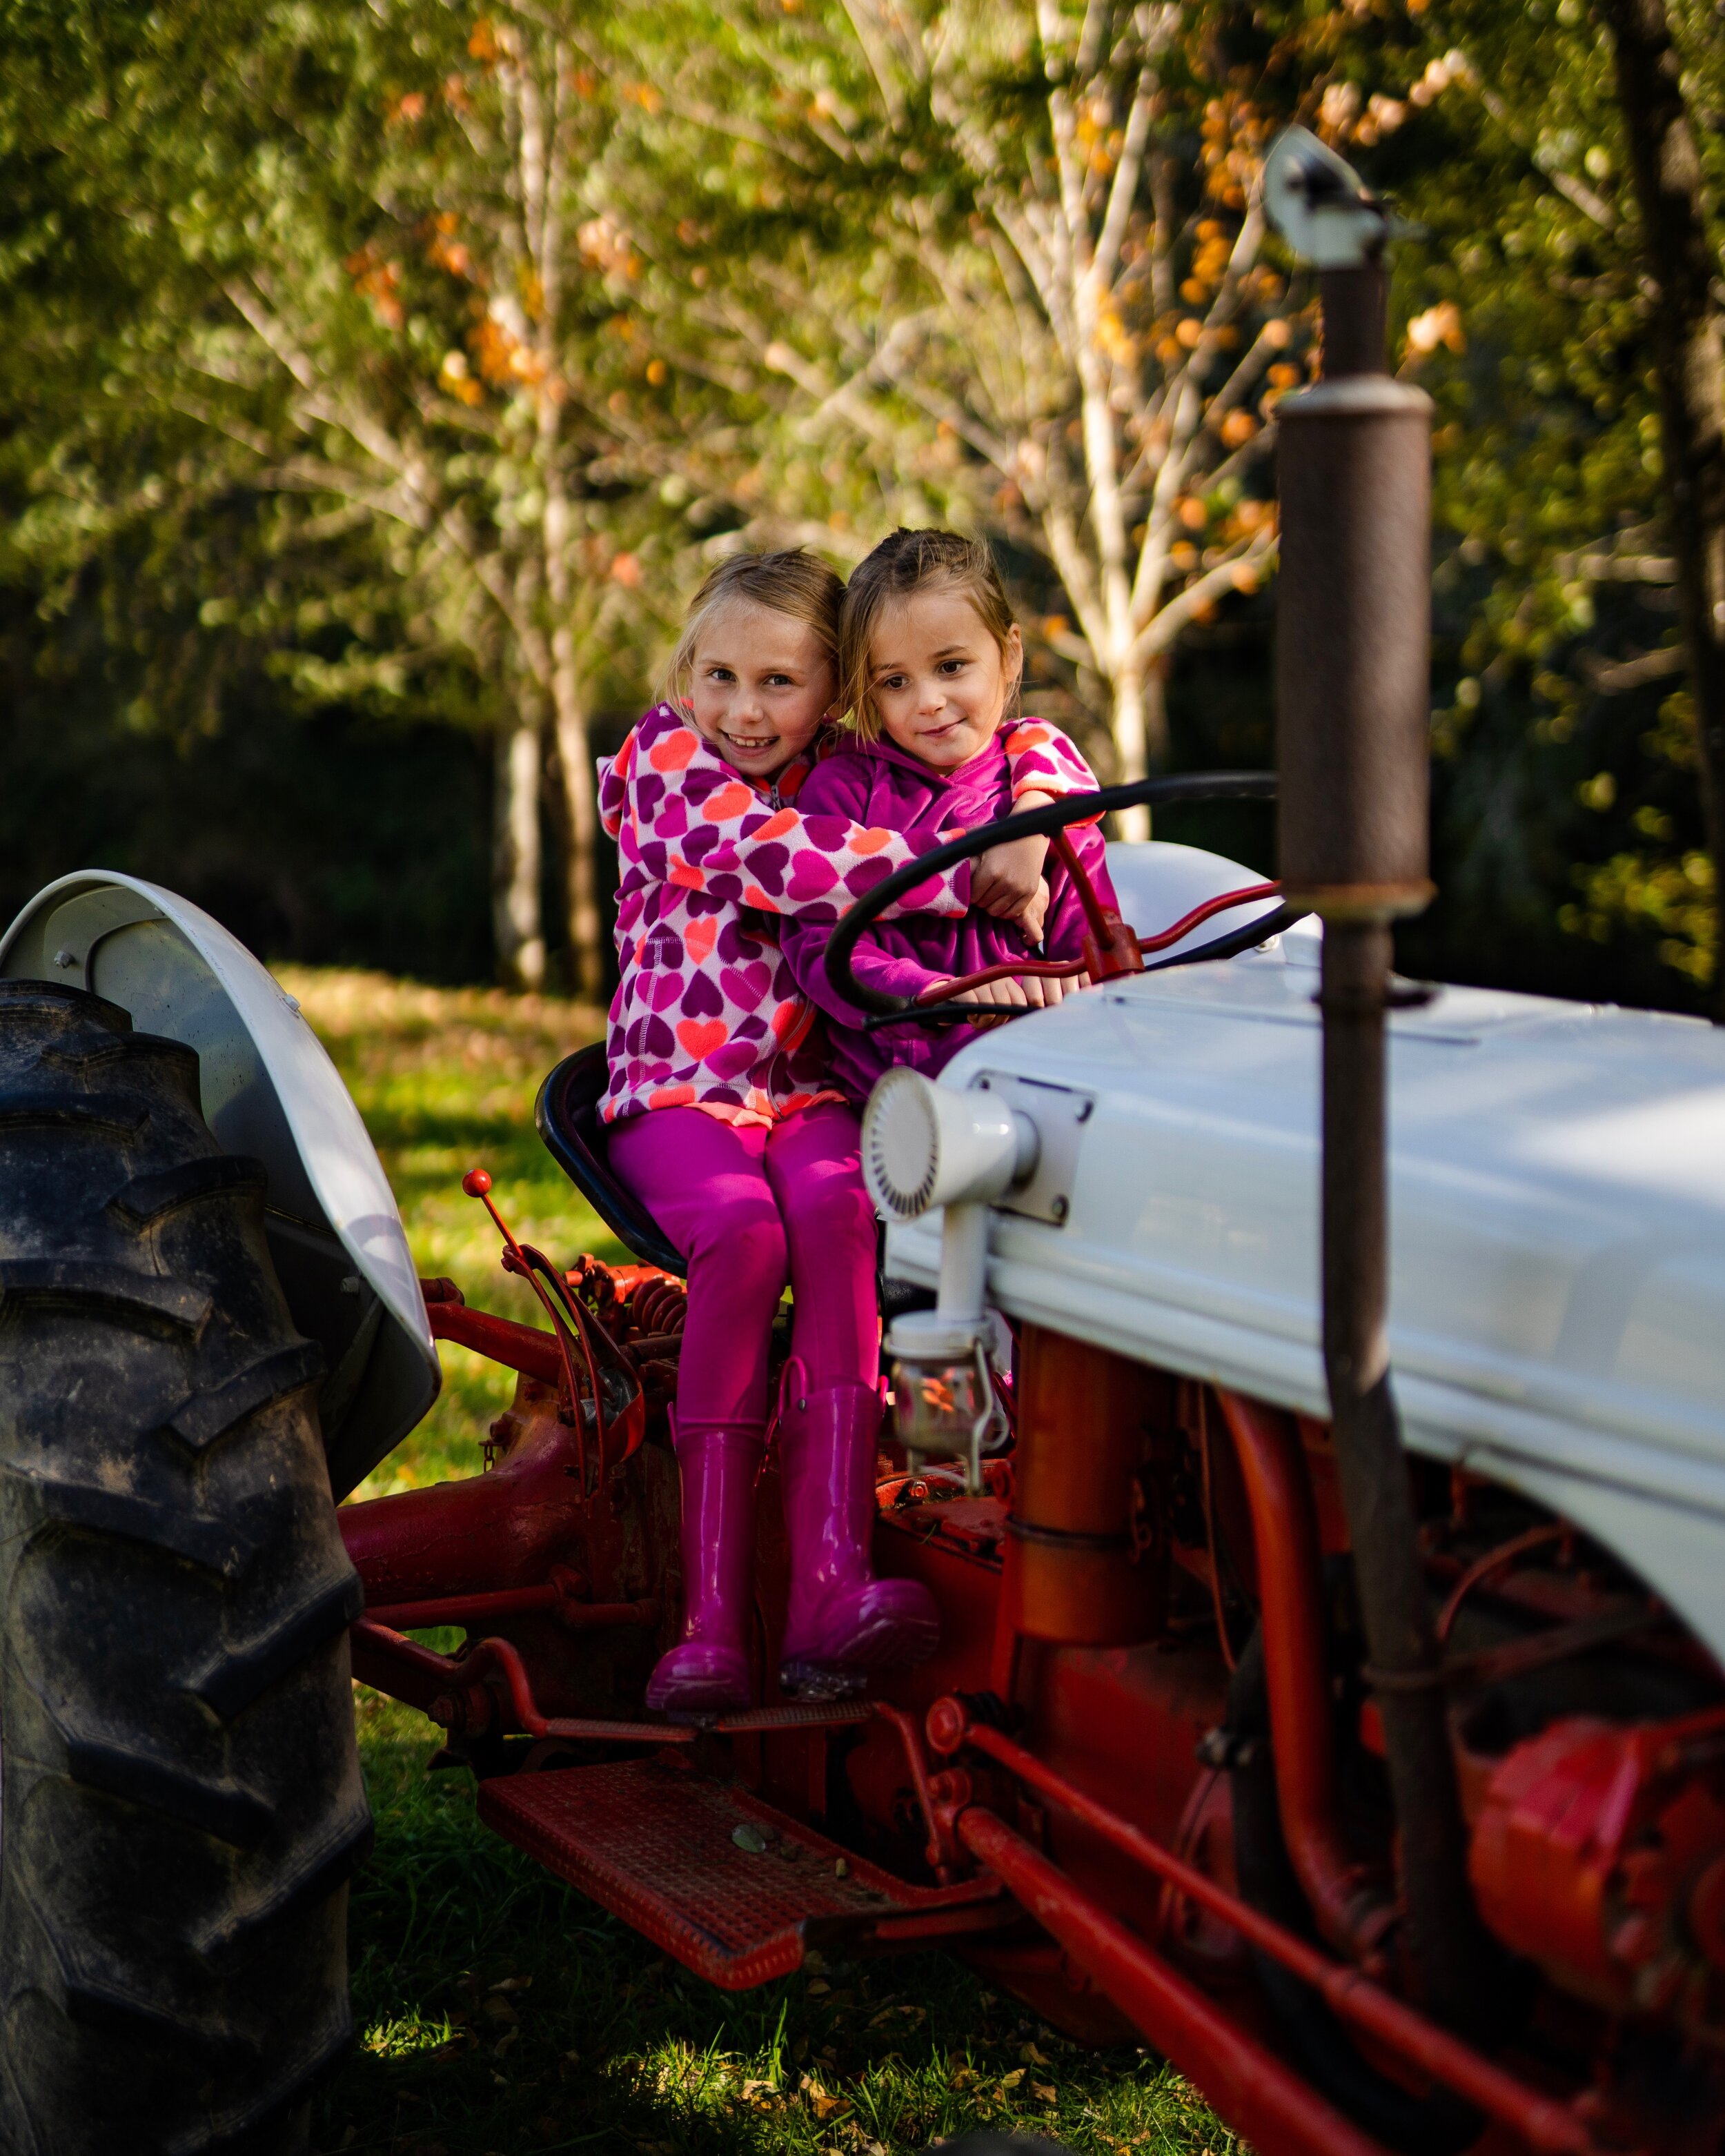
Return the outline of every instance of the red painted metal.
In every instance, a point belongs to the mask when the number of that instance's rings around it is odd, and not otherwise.
[[[1717,1928],[1718,1893],[1725,1857],[1725,1708],[1668,1722],[1624,1727],[1580,1717],[1560,1721],[1511,1749],[1491,1776],[1472,1838],[1469,1867],[1484,1917],[1498,1935],[1571,1990],[1579,1989],[1607,2010],[1666,2014],[1717,2043],[1725,2020],[1717,1976],[1725,1942]]]
[[[1517,1536],[1489,1552],[1466,1569],[1449,1595],[1437,1621],[1436,1635],[1440,1647],[1446,1645],[1465,1601],[1475,1589],[1513,1563],[1517,1557],[1559,1541],[1572,1532],[1564,1522],[1547,1522]]]
[[[1385,2156],[1380,2143],[1368,2138],[1148,1946],[1074,1885],[1065,1875],[991,1811],[973,1805],[958,1819],[959,1836],[1079,1966],[1090,1972],[1153,2043],[1197,2084],[1223,2118],[1247,2139],[1281,2156]]]
[[[967,1746],[1007,1767],[1020,1781],[1076,1818],[1127,1859],[1156,1874],[1314,1987],[1337,2014],[1421,2073],[1435,2078],[1548,2156],[1600,2156],[1589,2128],[1568,2107],[1532,2089],[1356,1970],[1338,1964],[1102,1806],[999,1731],[974,1722],[960,1702],[950,1699],[930,1715],[930,1743],[943,1752]],[[968,1814],[957,1824],[965,1840]]]
[[[1024,1327],[1019,1356],[1019,1433],[1015,1458],[1015,1495],[1008,1533],[1004,1591],[1005,1620],[1025,1638],[1077,1645],[1124,1645],[1150,1638],[1161,1629],[1165,1597],[1164,1569],[1134,1548],[1130,1531],[1136,1471],[1143,1451],[1148,1405],[1156,1381],[1147,1371],[1122,1358],[1034,1325]]]
[[[449,1301],[427,1303],[427,1316],[433,1337],[466,1347],[507,1368],[528,1375],[542,1384],[555,1389],[565,1383],[564,1364],[557,1338],[549,1333]]]
[[[415,1680],[417,1691],[433,1690],[428,1711],[438,1720],[474,1734],[501,1724],[512,1733],[600,1742],[690,1743],[698,1732],[688,1725],[546,1715],[535,1697],[526,1661],[514,1643],[494,1635],[480,1640],[458,1656],[448,1656],[406,1638],[372,1612],[352,1627],[354,1651],[372,1666],[395,1670]],[[875,1714],[895,1712],[865,1700],[824,1703],[793,1702],[724,1715],[710,1725],[716,1734],[727,1736],[807,1732],[865,1723]],[[603,1605],[608,1625],[644,1625],[657,1617],[658,1604]],[[908,1756],[921,1763],[920,1738],[914,1722],[905,1717],[904,1746]],[[493,1676],[501,1680],[501,1691],[488,1685]]]
[[[1264,882],[1215,896],[1197,906],[1170,927],[1147,938],[1140,937],[1114,913],[1101,906],[1077,855],[1062,832],[1052,841],[1077,887],[1090,932],[1085,957],[1071,961],[1025,961],[993,966],[927,988],[914,998],[918,1005],[929,1006],[949,1001],[957,994],[1009,978],[1027,976],[1070,978],[1089,971],[1100,981],[1143,968],[1128,960],[1168,948],[1206,921],[1229,909],[1279,896],[1282,886],[1276,881]],[[1096,971],[1091,962],[1091,948],[1104,955],[1103,970]]]
[[[873,1702],[873,1712],[897,1731],[928,1836],[925,1854],[927,1861],[943,1884],[951,1880],[957,1857],[948,1824],[937,1815],[916,1718],[904,1710],[882,1701]]]
[[[561,1625],[571,1630],[657,1626],[661,1612],[659,1601],[652,1597],[626,1604],[597,1604],[578,1599],[562,1585],[549,1584],[368,1608],[367,1614],[377,1625],[398,1632],[457,1625],[472,1630],[505,1617],[538,1612],[553,1613]]]
[[[795,1963],[825,1928],[854,1951],[944,1942],[1070,2035],[1109,2041],[1137,2029],[1169,2050],[1268,2156],[1371,2148],[1263,2045],[1254,1956],[1270,1955],[1315,1989],[1386,2071],[1448,2087],[1486,2114],[1497,2155],[1598,2156],[1589,2125],[1638,2138],[1640,2113],[1604,2066],[1596,2112],[1534,2092],[1399,1999],[1384,1971],[1389,1904],[1358,1863],[1368,1852],[1388,1877],[1390,1848],[1354,1849],[1342,1835],[1322,1609],[1322,1555],[1346,1548],[1337,1507],[1317,1516],[1331,1463],[1327,1432],[1233,1396],[1213,1410],[1212,1558],[1203,1545],[1197,1388],[1029,1328],[1021,1345],[1019,1441],[1014,1458],[989,1463],[989,1495],[971,1500],[932,1476],[886,1476],[875,1541],[879,1571],[924,1580],[942,1609],[942,1646],[928,1665],[874,1678],[870,1699],[821,1709],[774,1697],[787,1558],[773,1464],[759,1487],[755,1589],[762,1704],[701,1733],[644,1718],[640,1690],[679,1609],[675,1476],[660,1409],[675,1375],[682,1291],[651,1274],[583,1266],[567,1281],[649,1379],[639,1426],[655,1439],[583,1493],[560,1343],[427,1290],[434,1327],[521,1370],[515,1404],[493,1429],[501,1464],[482,1477],[342,1510],[369,1604],[353,1635],[355,1673],[444,1719],[453,1746],[519,1733],[525,1770],[483,1784],[482,1810],[493,1823],[718,1982],[743,1984]],[[1721,2034],[1701,2002],[1725,1993],[1725,1790],[1692,1739],[1668,1767],[1642,1747],[1629,1810],[1671,1858],[1662,1872],[1609,1833],[1607,1797],[1630,1786],[1583,1746],[1462,1755],[1481,1830],[1498,1835],[1480,1898],[1501,1934],[1540,1958],[1574,2013],[1629,2010],[1681,2021],[1716,2051]],[[1227,1676],[1209,1610],[1223,1577],[1262,1617],[1278,1803],[1298,1876],[1341,1960],[1244,1902],[1234,1880],[1230,1776],[1194,1763],[1194,1747],[1226,1717]],[[701,1787],[713,1856],[743,1897],[717,1929],[704,1924],[700,1892],[726,1901],[723,1871],[686,1895],[667,1877],[686,1810],[607,1820],[600,1785],[554,1765],[558,1743],[629,1746],[677,1788]],[[1563,1559],[1495,1581],[1491,1591],[1560,1621],[1492,1655],[1550,1655],[1579,1620],[1651,1622],[1609,1579],[1588,1581]],[[834,1787],[848,1782],[886,1898],[832,1907],[826,1889],[871,1882],[859,1856],[819,1835]],[[1461,1522],[1429,1555],[1429,1578],[1473,1592],[1491,1573]],[[746,1815],[833,1853],[830,1866],[728,1843]],[[931,1765],[920,1731],[942,1695],[999,1695],[978,1722],[953,1698],[940,1738],[969,1751]],[[402,1633],[451,1621],[471,1635],[460,1657],[434,1656]],[[965,1881],[991,1830],[1023,1909],[994,1876]],[[777,1912],[744,1906],[765,1876],[792,1894]],[[929,1865],[942,1890],[894,1881]],[[1604,2022],[1581,2046],[1611,2056]],[[1034,1943],[1026,1909],[1053,1933]]]
[[[1169,927],[1148,938],[1140,938],[1140,948],[1147,954],[1152,954],[1173,946],[1197,927],[1221,912],[1245,904],[1281,896],[1281,885],[1274,880],[1263,882],[1214,896],[1197,906]]]
[[[463,1176],[463,1192],[483,1203],[506,1246],[505,1265],[524,1278],[552,1322],[552,1335],[563,1379],[579,1459],[581,1482],[584,1490],[587,1476],[585,1440],[579,1413],[579,1394],[564,1326],[547,1293],[491,1199],[492,1179],[485,1170],[475,1168]],[[603,1470],[604,1447],[603,1403],[598,1375],[588,1354],[593,1400]]]
[[[523,1384],[542,1389],[517,1393],[518,1428],[497,1468],[480,1476],[343,1507],[338,1515],[347,1547],[374,1606],[418,1604],[546,1583],[553,1563],[572,1558],[582,1539],[591,1534],[573,1431],[557,1414],[557,1399],[546,1396],[547,1380],[526,1374]],[[477,1319],[483,1314],[439,1304],[455,1318]],[[511,1326],[510,1334],[529,1334],[529,1328]]]
[[[1345,1848],[1337,1820],[1332,1715],[1324,1650],[1322,1559],[1317,1518],[1297,1427],[1290,1415],[1223,1390],[1217,1394],[1240,1467],[1252,1519],[1276,1788],[1290,1857],[1324,1937],[1356,1958],[1372,1954],[1394,1917],[1394,1907],[1369,1882]]]
[[[480,1786],[480,1819],[711,1982],[728,1989],[746,1989],[798,1969],[811,1946],[843,1940],[848,1948],[922,1945],[930,1938],[994,1926],[1017,1915],[1001,1907],[999,1882],[984,1879],[935,1891],[909,1886],[737,1785],[700,1776],[667,1762],[649,1759],[490,1779]]]

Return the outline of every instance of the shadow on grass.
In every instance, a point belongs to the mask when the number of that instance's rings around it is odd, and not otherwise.
[[[359,1692],[361,1742],[378,1826],[377,1851],[354,1891],[352,1938],[358,2046],[319,2104],[316,2150],[422,2156],[541,2156],[576,2148],[642,2152],[642,2156],[813,2156],[820,2150],[899,2156],[978,2124],[1038,2131],[1084,2151],[1164,2150],[1173,2156],[1226,2155],[1235,2139],[1162,2061],[1129,2048],[1092,2053],[1065,2043],[947,1958],[931,1956],[827,1967],[742,1994],[716,1991],[478,1825],[466,1774],[425,1772],[437,1736],[424,1718],[394,1702]]]

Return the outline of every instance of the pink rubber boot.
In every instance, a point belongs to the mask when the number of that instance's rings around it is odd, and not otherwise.
[[[875,1517],[875,1444],[882,1406],[872,1386],[853,1381],[825,1387],[788,1401],[779,1424],[783,1487],[790,1559],[790,1584],[781,1671],[781,1684],[803,1698],[832,1699],[862,1690],[870,1670],[910,1666],[929,1657],[938,1643],[938,1610],[929,1592],[916,1581],[875,1579],[870,1552]]]
[[[682,1494],[680,1538],[685,1605],[684,1637],[655,1666],[646,1691],[646,1706],[680,1721],[697,1718],[753,1704],[747,1646],[750,1619],[755,1489],[764,1443],[762,1425],[679,1425],[675,1440]]]

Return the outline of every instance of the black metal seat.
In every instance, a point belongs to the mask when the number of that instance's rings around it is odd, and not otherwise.
[[[597,1042],[567,1056],[553,1069],[542,1086],[535,1106],[535,1125],[547,1150],[603,1221],[641,1261],[683,1276],[686,1271],[685,1260],[639,1200],[619,1181],[609,1168],[608,1133],[598,1111],[608,1080],[604,1044]]]

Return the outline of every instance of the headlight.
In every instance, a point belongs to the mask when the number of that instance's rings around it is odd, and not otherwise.
[[[914,1070],[901,1067],[886,1073],[871,1094],[862,1124],[862,1168],[870,1194],[882,1210],[896,1219],[911,1220],[933,1207],[995,1199],[1034,1173],[1039,1151],[1038,1134],[1031,1122],[992,1094],[942,1089]]]

